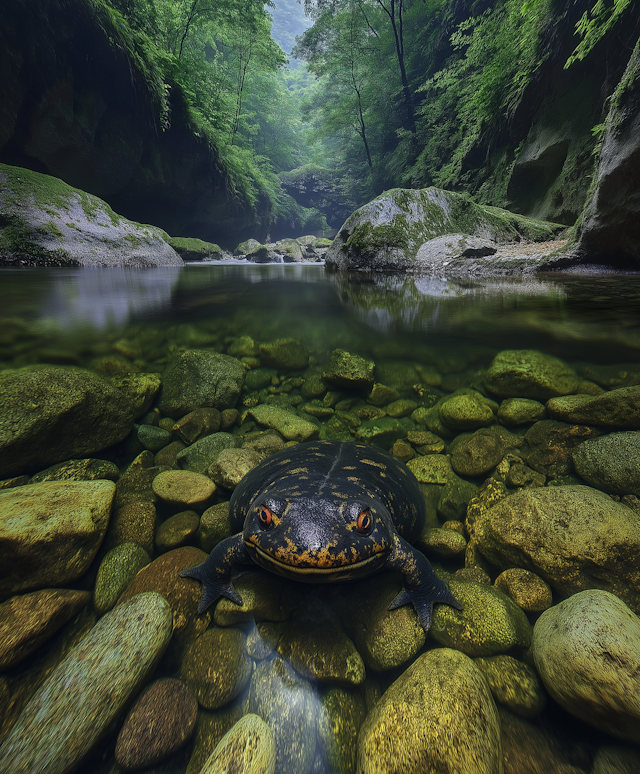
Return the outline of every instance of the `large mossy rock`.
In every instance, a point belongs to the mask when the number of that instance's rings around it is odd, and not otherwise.
[[[4,371],[0,375],[0,479],[19,473],[37,470],[68,459],[75,459],[98,452],[124,439],[131,430],[134,420],[147,410],[160,385],[159,377],[151,374],[129,375],[117,381],[102,378],[87,370],[54,366],[35,366]]]
[[[463,195],[431,187],[426,189],[395,189],[386,192],[353,213],[342,226],[326,256],[326,267],[335,270],[386,271],[427,271],[444,269],[442,261],[433,258],[433,251],[426,249],[420,254],[421,247],[432,240],[445,235],[465,235],[495,243],[516,242],[523,238],[534,241],[547,241],[561,230],[561,226],[516,215],[500,208],[478,205]],[[462,254],[453,260],[445,250],[442,257],[449,256],[448,273],[458,261],[464,269],[470,258]],[[475,256],[474,260],[491,263],[491,257]],[[476,240],[470,240],[470,244],[476,245]]]
[[[132,266],[138,267],[182,265],[183,260],[165,240],[165,233],[157,227],[133,222],[116,214],[107,203],[97,197],[70,186],[58,179],[25,169],[0,164],[0,265],[57,266],[95,266],[99,267]]]
[[[586,486],[556,486],[544,488],[528,488],[505,498],[476,518],[474,534],[479,549],[488,560],[502,570],[517,566],[537,573],[561,595],[567,596],[586,589],[603,588],[616,594],[635,611],[640,610],[640,580],[637,567],[637,558],[640,552],[640,515],[601,492]]]
[[[213,351],[196,349],[179,352],[170,358],[163,376],[163,385],[159,403],[159,407],[162,413],[177,419],[201,407],[210,407],[222,410],[234,407],[243,385],[246,372],[243,366],[236,358]]]

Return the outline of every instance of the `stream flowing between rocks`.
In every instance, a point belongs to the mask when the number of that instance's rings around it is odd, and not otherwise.
[[[0,774],[139,771],[157,774],[205,774],[233,770],[277,774],[458,772],[492,774],[638,774],[640,763],[640,275],[557,275],[504,280],[326,274],[318,265],[258,265],[228,262],[149,270],[3,269],[0,317]],[[387,609],[402,587],[402,575],[388,571],[349,583],[306,585],[246,564],[232,576],[243,605],[222,599],[198,615],[201,584],[179,572],[200,563],[230,532],[227,503],[243,476],[274,452],[314,438],[376,444],[406,463],[422,486],[428,520],[416,544],[464,608],[436,605],[427,636],[411,605]]]

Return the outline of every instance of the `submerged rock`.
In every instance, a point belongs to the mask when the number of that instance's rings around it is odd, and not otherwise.
[[[157,663],[171,638],[172,620],[170,607],[159,594],[141,594],[105,615],[53,671],[26,706],[0,748],[0,771],[23,774],[36,771],[51,774],[65,774],[73,769],[102,736],[147,678]]]
[[[638,649],[640,638],[640,619],[617,597],[607,591],[591,589],[579,593],[543,613],[535,625],[532,650],[537,669],[549,693],[566,710],[599,729],[636,743],[640,743],[640,653]]]
[[[276,748],[274,734],[270,726],[266,723],[256,714],[248,714],[236,723],[225,735],[208,758],[198,774],[220,774],[233,771],[244,772],[248,774],[274,774],[276,766]]]
[[[185,744],[194,731],[197,717],[197,701],[189,689],[179,679],[165,678],[153,683],[147,687],[136,701],[129,713],[119,733],[115,749],[115,759],[117,764],[126,771],[133,771],[150,766],[162,761]]]
[[[13,597],[0,604],[0,672],[9,669],[21,661],[47,640],[90,601],[90,592],[61,589],[44,589],[22,595]]]
[[[86,482],[60,481],[28,485],[0,491],[0,565],[3,569],[0,581],[0,595],[7,595],[51,585],[58,586],[77,580],[88,569],[106,533],[116,486],[112,481],[92,481]]]
[[[620,495],[633,494],[640,497],[640,432],[628,432],[624,433],[616,433],[585,441],[574,450],[573,459],[576,471],[588,484],[611,493]]]
[[[518,566],[538,574],[563,596],[592,588],[605,588],[614,592],[634,610],[640,610],[640,582],[637,571],[637,557],[640,552],[640,515],[601,492],[586,486],[558,486],[522,490],[505,498],[486,511],[479,512],[476,518],[474,532],[480,552],[493,564],[502,569]]]
[[[286,439],[290,441],[302,442],[317,438],[319,433],[318,426],[301,418],[292,412],[280,407],[266,404],[261,404],[248,410],[247,415],[254,419],[260,425],[276,430]]]
[[[139,544],[132,542],[125,542],[111,549],[103,558],[98,569],[93,595],[94,607],[98,614],[103,614],[112,608],[129,585],[138,572],[150,562],[149,554]]]
[[[92,372],[81,369],[52,366],[32,366],[3,371],[0,376],[0,478],[32,470],[97,452],[124,439],[131,430],[135,418],[145,413],[160,385],[158,377],[149,374],[128,376],[125,384],[102,378]]]
[[[548,400],[547,409],[551,417],[570,422],[577,422],[589,425],[603,426],[634,430],[640,429],[640,384],[612,390],[598,395],[579,394]]]
[[[573,370],[559,359],[535,350],[506,350],[497,354],[486,373],[485,384],[490,392],[502,398],[528,398],[543,402],[551,398],[576,392],[580,380]]]
[[[363,774],[392,774],[401,771],[405,774],[420,774],[427,771],[464,772],[468,774],[503,774],[503,765],[499,716],[488,686],[480,670],[468,656],[447,648],[440,648],[424,654],[395,681],[369,713],[359,733],[357,771]]]
[[[160,412],[174,418],[178,418],[199,408],[208,407],[222,410],[234,407],[243,385],[246,372],[241,363],[234,358],[214,351],[189,349],[182,351],[172,356],[163,374],[163,384],[159,402]]]

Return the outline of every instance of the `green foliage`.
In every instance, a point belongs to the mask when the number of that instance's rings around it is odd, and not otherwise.
[[[541,0],[523,10],[521,3],[516,0],[506,2],[462,22],[451,37],[454,54],[449,64],[426,81],[420,90],[427,96],[420,111],[422,118],[420,125],[424,146],[416,165],[410,174],[414,179],[431,182],[446,189],[460,184],[465,158],[472,148],[487,140],[496,127],[510,120],[535,72],[544,60],[539,45],[540,34],[549,17],[551,0]]]
[[[611,28],[615,25],[619,18],[630,5],[632,0],[597,0],[592,9],[584,13],[576,26],[576,31],[582,37],[580,42],[565,64],[566,69],[573,63],[584,59]]]

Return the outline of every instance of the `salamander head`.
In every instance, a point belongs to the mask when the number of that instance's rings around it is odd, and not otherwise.
[[[304,497],[288,498],[277,493],[270,493],[253,503],[247,514],[244,526],[243,537],[248,551],[256,563],[276,573],[307,582],[330,582],[367,576],[381,568],[393,546],[392,534],[394,530],[388,511],[378,502],[366,499],[351,499],[336,501],[323,498]]]

